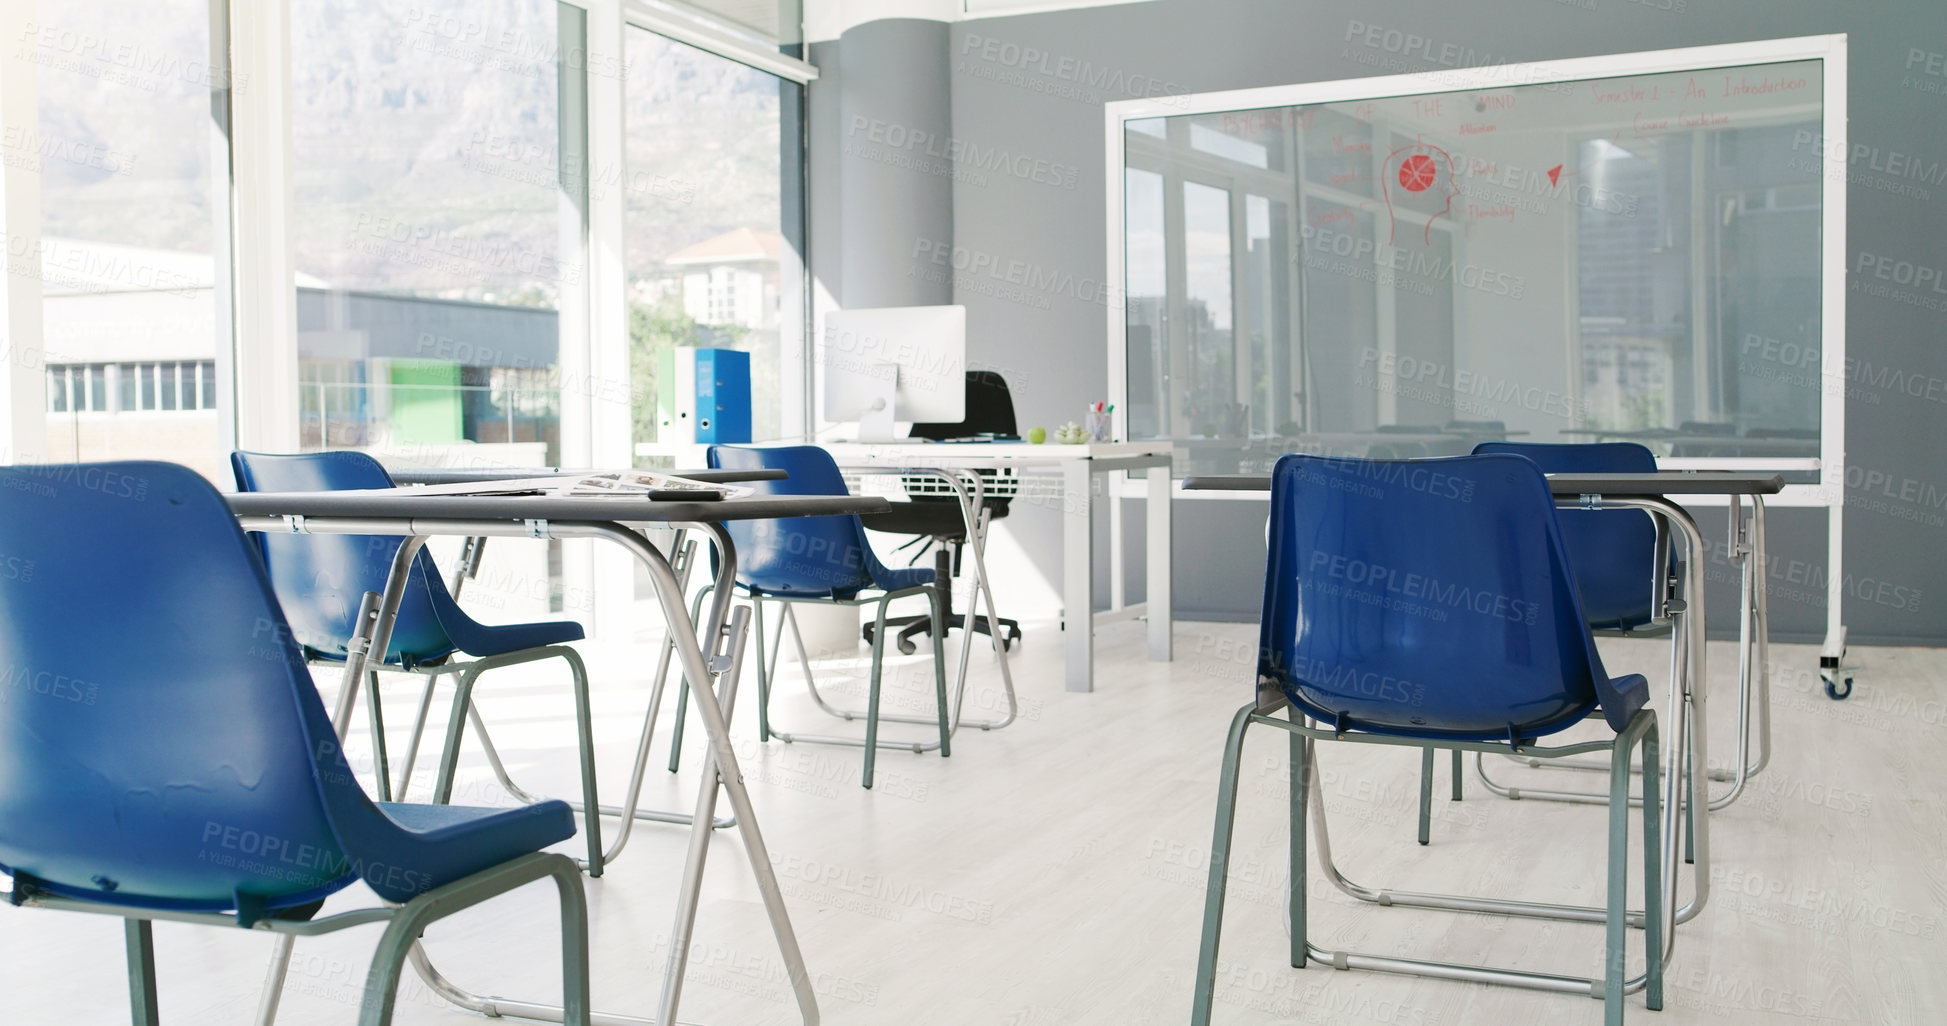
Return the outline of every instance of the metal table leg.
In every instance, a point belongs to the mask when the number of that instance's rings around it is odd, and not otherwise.
[[[1088,692],[1093,690],[1094,589],[1092,567],[1093,540],[1092,497],[1093,478],[1088,460],[1073,460],[1062,468],[1063,568],[1063,609],[1066,691]]]
[[[1151,661],[1171,661],[1173,652],[1172,512],[1171,465],[1148,467],[1145,512],[1147,533],[1146,556],[1147,591],[1145,601],[1148,620],[1148,656]],[[1121,566],[1122,555],[1119,549],[1112,554],[1116,566]]]
[[[1738,495],[1730,495],[1728,545],[1740,567],[1739,678],[1736,761],[1733,769],[1710,770],[1710,780],[1733,782],[1728,792],[1711,800],[1708,807],[1712,811],[1728,806],[1742,794],[1748,780],[1769,765],[1770,749],[1768,634],[1763,497],[1751,495],[1752,510],[1747,529]],[[1755,762],[1750,761],[1754,732],[1758,754]]]
[[[334,709],[332,722],[341,745],[348,732],[360,683],[364,680],[373,652],[382,661],[409,576],[412,561],[426,542],[424,537],[404,537],[393,559],[383,594],[366,592],[357,614],[357,630],[349,641],[343,681]],[[262,1026],[273,1026],[281,1000],[281,995],[295,941],[295,935],[285,934],[278,938],[260,1001],[256,1021]],[[376,694],[368,700],[377,701]]]
[[[593,522],[549,524],[550,538],[603,538],[625,547],[647,567],[675,641],[685,678],[694,682],[698,710],[710,741],[710,757],[691,829],[692,839],[682,883],[658,1018],[650,1019],[604,1014],[594,1018],[603,1023],[676,1023],[690,940],[698,905],[714,807],[719,786],[731,802],[741,837],[805,1025],[816,1026],[820,1021],[816,998],[731,745],[727,727],[727,704],[733,700],[748,618],[741,612],[732,620],[729,584],[735,573],[734,547],[720,524],[702,524],[720,546],[719,586],[707,623],[711,649],[707,658],[688,613],[677,575],[662,553],[637,533],[618,523]],[[441,976],[422,950],[413,952],[412,961],[438,993],[460,1005],[491,1014],[513,1013],[532,1018],[562,1021],[561,1007],[469,994]],[[389,608],[394,615],[411,563],[408,555],[403,564],[395,562],[386,595],[369,617],[374,626],[373,646],[381,645],[391,619],[378,613]],[[446,524],[457,530],[489,531],[505,526],[478,520]],[[276,1000],[267,995],[260,1015],[275,1017]],[[351,699],[341,695],[341,722],[349,717]],[[723,705],[711,682],[724,679]],[[279,951],[279,963],[287,963],[288,951]],[[420,544],[411,537],[401,549]]]
[[[693,682],[692,691],[709,740],[709,754],[691,827],[691,839],[679,896],[658,1017],[649,1019],[601,1013],[593,1021],[616,1024],[679,1023],[677,1015],[712,830],[710,825],[720,787],[730,800],[741,838],[806,1026],[817,1026],[820,1020],[815,995],[729,739],[726,707],[734,698],[749,618],[741,609],[734,619],[730,616],[731,583],[735,573],[735,550],[721,525],[705,524],[719,548],[719,573],[711,611],[706,623],[711,648],[707,658],[684,604],[683,590],[669,561],[639,534],[619,525],[597,524],[553,525],[558,537],[603,537],[627,548],[649,570],[686,678]],[[420,951],[412,960],[430,986],[450,1001],[490,1015],[512,1014],[549,1021],[562,1021],[561,1007],[469,993],[449,982]],[[724,679],[724,705],[710,683]]]
[[[1013,723],[1018,713],[1018,701],[1013,685],[1006,642],[1000,628],[996,604],[989,585],[984,562],[984,545],[989,523],[984,503],[984,483],[977,471],[967,473],[972,489],[947,471],[923,467],[901,468],[903,474],[937,476],[954,491],[961,510],[974,563],[974,591],[964,615],[969,621],[980,615],[981,598],[985,597],[990,638],[998,655],[1008,709],[1006,716],[996,720],[963,721],[962,716],[971,649],[976,631],[969,627],[963,630],[948,736],[954,736],[963,724],[983,730],[1003,729]],[[863,711],[836,708],[825,700],[815,683],[807,651],[789,601],[780,601],[782,613],[769,663],[760,668],[765,680],[776,680],[776,660],[781,653],[783,632],[787,624],[793,633],[809,692],[820,711],[847,721],[866,718]],[[937,718],[881,713],[878,721],[932,726]],[[915,751],[929,751],[939,747],[937,743],[916,746],[887,744],[886,747],[911,748]],[[790,742],[792,736],[766,728],[765,732]],[[759,637],[760,657],[767,640]],[[811,735],[798,735],[798,740],[813,740]],[[865,466],[864,472],[877,472],[878,468]]]
[[[1707,676],[1706,672],[1704,586],[1702,569],[1703,537],[1693,518],[1682,506],[1663,497],[1586,496],[1584,501],[1599,506],[1617,506],[1645,509],[1684,536],[1689,564],[1683,577],[1683,607],[1673,619],[1671,710],[1666,714],[1669,732],[1665,756],[1663,841],[1667,928],[1665,946],[1673,943],[1675,925],[1695,919],[1708,901],[1709,871],[1708,816],[1690,813],[1710,808],[1706,722]],[[1606,796],[1535,789],[1512,789],[1493,784],[1486,776],[1477,757],[1476,770],[1494,791],[1509,797],[1600,804],[1609,800]],[[1675,901],[1679,843],[1690,842],[1696,891],[1690,903],[1678,908]]]
[[[692,821],[688,812],[641,809],[638,804],[646,773],[647,760],[666,684],[668,666],[675,649],[672,636],[664,639],[624,802],[619,805],[599,805],[599,815],[622,819],[616,836],[602,858],[604,866],[613,860],[627,844],[636,820],[686,825]],[[468,715],[491,768],[504,788],[520,800],[530,803],[538,799],[516,784],[504,766],[476,708],[469,704]],[[695,555],[695,542],[684,540],[685,530],[678,529],[671,547],[675,554],[672,564],[676,571],[679,585],[686,593]],[[717,830],[734,826],[734,818],[717,818],[712,822]],[[587,810],[582,802],[569,802],[572,808],[586,816]]]

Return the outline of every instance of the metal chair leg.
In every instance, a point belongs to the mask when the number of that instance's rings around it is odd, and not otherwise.
[[[1435,748],[1429,745],[1421,750],[1422,755],[1418,813],[1418,843],[1423,846],[1430,843],[1430,814],[1432,798],[1432,782]]]
[[[680,761],[689,701],[689,683],[687,675],[679,673],[679,689],[674,711],[671,748],[668,770],[672,773],[678,772]],[[702,602],[714,590],[714,586],[705,586],[695,595],[690,610],[692,623],[700,622]],[[666,649],[674,652],[674,638],[665,640]],[[762,689],[762,679],[760,670],[760,692]]]
[[[381,800],[393,800],[390,783],[379,682],[377,672],[369,672],[367,676],[368,696],[367,704],[374,756],[375,776],[375,792]]]
[[[601,810],[598,794],[589,681],[585,665],[574,649],[564,649],[564,657],[571,669],[575,701],[584,814],[583,831],[586,835],[588,854],[586,869],[590,877],[600,877],[604,866],[604,856],[601,836]]]
[[[1221,772],[1218,801],[1210,858],[1197,972],[1193,989],[1192,1026],[1210,1026],[1227,879],[1227,871],[1235,817],[1238,773],[1243,737],[1254,711],[1254,705],[1245,705],[1234,717],[1228,734]],[[1294,895],[1302,892],[1299,882],[1293,878]],[[1294,917],[1294,933],[1301,932],[1298,918]],[[1294,840],[1294,851],[1303,842]]]
[[[1603,989],[1605,1026],[1622,1026],[1624,1010],[1624,980],[1626,971],[1628,826],[1630,807],[1627,800],[1630,777],[1630,747],[1619,743],[1612,753],[1608,817],[1609,823]],[[1655,921],[1655,911],[1645,907],[1645,926]],[[1649,961],[1656,961],[1654,949],[1647,949]]]
[[[285,933],[277,938],[264,986],[260,994],[260,1001],[256,1017],[253,1021],[256,1026],[274,1026],[296,937]]]
[[[1660,741],[1657,729],[1653,724],[1644,734],[1642,741],[1646,800],[1643,804],[1643,869],[1645,884],[1645,937],[1646,965],[1645,999],[1648,1009],[1659,1010],[1663,1007],[1664,946],[1663,941],[1665,895],[1663,889],[1661,830]]]
[[[584,814],[584,828],[589,851],[585,867],[591,876],[600,876],[608,857],[603,853],[592,720],[592,703],[586,667],[578,652],[566,646],[554,646],[528,661],[558,656],[568,664],[576,709],[577,746],[582,783],[582,803],[578,811]],[[541,799],[516,784],[499,754],[483,719],[469,696],[473,683],[488,670],[519,663],[496,662],[498,656],[463,666],[455,675],[468,691],[463,703],[456,693],[454,713],[472,725],[489,765],[501,785],[517,800],[530,804]],[[436,784],[436,794],[444,787],[444,797],[435,797],[440,803],[449,800],[456,765],[458,743],[463,732],[450,722],[444,751],[441,756],[440,783]],[[422,705],[430,703],[431,681]],[[401,779],[409,784],[410,776]]]
[[[866,722],[865,754],[862,786],[869,790],[873,785],[875,766],[885,638],[884,626],[890,597],[879,599],[876,606],[874,639],[872,649],[869,694]]]
[[[562,856],[541,854],[522,857],[418,897],[399,908],[380,938],[368,971],[359,1020],[360,1026],[389,1026],[396,1003],[399,982],[408,961],[419,948],[419,938],[429,924],[529,882],[552,877],[557,887],[561,916],[564,997],[563,1022],[569,1026],[590,1026],[587,918],[580,873],[572,860]]]
[[[1307,777],[1311,739],[1292,733],[1289,737],[1289,862],[1287,880],[1288,889],[1286,916],[1290,947],[1289,961],[1293,968],[1302,969],[1306,966],[1308,951],[1308,934],[1306,825],[1309,808],[1309,781]],[[1288,715],[1295,722],[1302,718],[1297,709],[1288,707]]]
[[[1451,796],[1451,801],[1463,801],[1463,752],[1457,748],[1452,750],[1451,769],[1452,769]]]
[[[936,580],[936,587],[929,595],[929,601],[933,608],[931,620],[931,635],[940,739],[940,753],[943,758],[950,756],[950,730],[945,665],[945,610],[949,607],[946,596],[950,581]]]
[[[766,659],[766,638],[763,615],[763,602],[760,596],[752,596],[754,630],[756,635],[759,702],[758,701],[759,743],[769,742],[771,735],[768,718],[768,710],[770,691],[770,665]],[[781,647],[781,636],[777,647]]]
[[[472,688],[479,675],[478,668],[470,667],[457,676],[456,691],[436,781],[433,804],[449,804],[454,784],[460,745],[467,718]]]
[[[127,970],[132,1023],[136,1026],[157,1026],[159,1018],[152,926],[151,920],[129,918],[124,920]]]
[[[428,673],[425,687],[418,709],[400,777],[403,782],[398,798],[403,800],[410,786],[417,755],[423,739],[423,733],[429,717],[431,704],[441,672]]]
[[[1694,802],[1686,802],[1684,808],[1684,821],[1683,826],[1685,838],[1684,861],[1686,865],[1694,865],[1696,860],[1695,853],[1695,821],[1696,811]],[[1684,763],[1684,776],[1687,781],[1695,771],[1694,760],[1687,754]]]

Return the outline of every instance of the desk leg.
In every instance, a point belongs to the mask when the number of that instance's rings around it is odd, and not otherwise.
[[[357,624],[353,637],[348,640],[345,672],[331,721],[341,745],[348,733],[360,684],[367,680],[371,654],[376,651],[380,665],[389,646],[390,636],[415,557],[425,544],[425,538],[405,537],[394,554],[383,594],[366,593],[357,614]],[[296,935],[284,934],[277,941],[260,1000],[256,1022],[261,1026],[272,1026],[276,1019]],[[380,700],[375,686],[366,700],[375,704]],[[383,744],[375,744],[375,759],[383,759]]]
[[[1753,595],[1754,625],[1756,652],[1756,676],[1754,681],[1759,756],[1748,772],[1752,775],[1762,771],[1768,764],[1771,755],[1770,690],[1768,639],[1769,627],[1767,590],[1768,578],[1765,521],[1765,504],[1763,496],[1751,496],[1751,557],[1755,585]]]
[[[1093,691],[1093,663],[1094,595],[1092,565],[1093,540],[1092,491],[1093,476],[1088,460],[1071,460],[1063,466],[1063,595],[1066,659],[1065,688],[1072,693]]]
[[[1173,598],[1172,593],[1172,515],[1171,466],[1148,468],[1146,504],[1147,538],[1146,566],[1147,582],[1146,599],[1149,658],[1153,661],[1170,661],[1172,657]]]
[[[1670,795],[1672,808],[1681,809],[1686,800],[1694,860],[1694,894],[1690,903],[1669,913],[1671,930],[1665,934],[1665,946],[1673,944],[1674,926],[1694,919],[1707,904],[1710,884],[1707,699],[1708,693],[1703,567],[1704,540],[1694,520],[1683,507],[1665,498],[1655,498],[1626,503],[1661,513],[1685,537],[1687,565],[1684,581],[1685,598],[1684,695],[1688,721],[1672,732],[1667,763],[1679,781],[1690,789],[1686,797],[1679,791]],[[1670,835],[1665,838],[1666,911],[1675,905],[1676,856]],[[1665,810],[1666,829],[1674,834],[1686,821]],[[1686,752],[1691,771],[1685,773]],[[1673,782],[1665,781],[1666,790]]]
[[[618,524],[584,524],[560,537],[598,537],[623,546],[648,569],[676,648],[680,668],[689,681],[710,745],[690,839],[657,1019],[601,1013],[591,1014],[591,1021],[606,1026],[654,1026],[676,1022],[718,792],[728,797],[805,1026],[818,1026],[820,1019],[816,998],[728,736],[726,720],[742,665],[744,617],[730,615],[731,584],[736,570],[734,547],[720,525],[702,525],[719,545],[720,564],[714,603],[706,618],[701,642],[674,569],[663,555],[640,534]],[[462,990],[438,972],[419,945],[414,945],[410,960],[432,990],[453,1004],[497,1018],[505,1015],[554,1022],[564,1021],[561,1006],[479,995]],[[715,685],[723,681],[722,705]]]
[[[718,660],[719,633],[726,622],[736,566],[733,543],[719,524],[704,525],[718,543],[720,567],[712,612],[707,624],[710,649],[708,657],[694,639],[684,596],[671,567],[660,553],[634,532],[616,526],[610,537],[630,548],[649,569],[662,609],[678,640],[678,653],[684,673],[694,682],[692,691],[710,746],[699,803],[691,826],[692,841],[666,973],[658,1022],[674,1025],[700,892],[703,863],[709,844],[716,792],[719,784],[732,807],[742,841],[805,1025],[818,1026],[817,1000],[730,741],[726,712],[718,703],[711,670],[726,674],[733,687],[738,667],[733,664],[710,667],[708,661]],[[730,651],[731,660],[740,660],[742,649],[740,644]]]

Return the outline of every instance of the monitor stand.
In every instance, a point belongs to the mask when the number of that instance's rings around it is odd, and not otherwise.
[[[894,419],[898,368],[897,364],[883,363],[875,367],[871,380],[871,398],[859,419],[858,440],[862,442],[891,442],[896,440]]]

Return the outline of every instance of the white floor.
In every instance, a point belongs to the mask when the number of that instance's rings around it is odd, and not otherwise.
[[[1221,744],[1228,718],[1247,697],[1254,626],[1179,623],[1175,663],[1146,662],[1138,624],[1103,629],[1095,694],[1064,693],[1056,625],[1032,622],[1014,665],[1023,701],[1021,721],[1001,732],[962,731],[952,757],[883,752],[875,792],[858,788],[858,750],[756,743],[752,675],[736,716],[737,746],[828,1024],[1126,1025],[1187,1022]],[[1810,648],[1774,648],[1774,759],[1740,802],[1713,816],[1711,897],[1699,919],[1680,928],[1663,1012],[1628,1005],[1637,1023],[1939,1023],[1947,1018],[1947,831],[1940,753],[1947,742],[1947,661],[1938,650],[1856,649],[1857,695],[1837,704],[1820,695]],[[1464,803],[1449,803],[1444,762],[1437,778],[1433,845],[1415,845],[1416,754],[1327,745],[1321,765],[1340,863],[1361,882],[1584,902],[1601,900],[1603,810],[1497,799],[1471,779]],[[1602,1006],[1590,999],[1322,968],[1291,970],[1282,959],[1284,736],[1264,731],[1248,744],[1216,1021],[1223,1023],[1599,1023]],[[1587,974],[1599,960],[1600,928],[1360,905],[1311,877],[1313,938],[1329,946]],[[0,1024],[127,1022],[119,920],[0,908]],[[726,832],[715,839],[681,1018],[715,1026],[799,1021],[737,840]],[[589,882],[596,1008],[653,1017],[685,841],[684,829],[645,823],[604,879]],[[551,893],[537,886],[439,924],[426,937],[435,958],[462,986],[531,1000],[559,998]],[[249,1023],[272,942],[264,935],[164,924],[157,927],[164,1022]],[[478,695],[517,777],[555,795],[573,790],[571,717],[558,667],[488,674]],[[300,943],[281,1023],[353,1023],[375,929]],[[590,645],[606,795],[613,801],[625,777],[654,659],[638,650]],[[923,654],[896,661],[887,707],[930,709],[930,672]],[[1730,646],[1714,646],[1714,752],[1725,759],[1733,729]],[[652,804],[683,808],[695,800],[698,731],[679,775],[653,772]],[[777,697],[775,723],[841,732],[858,726],[823,721],[794,677]],[[411,982],[397,1023],[477,1023]],[[1611,670],[1662,674],[1657,643],[1604,644]],[[991,656],[977,652],[969,717],[994,715],[999,691]],[[507,803],[473,748],[457,801]],[[831,693],[858,701],[864,673],[857,662],[830,667]],[[403,731],[408,687],[395,684],[388,712]],[[374,901],[358,886],[332,901],[336,909]],[[651,762],[667,760],[666,729]]]

